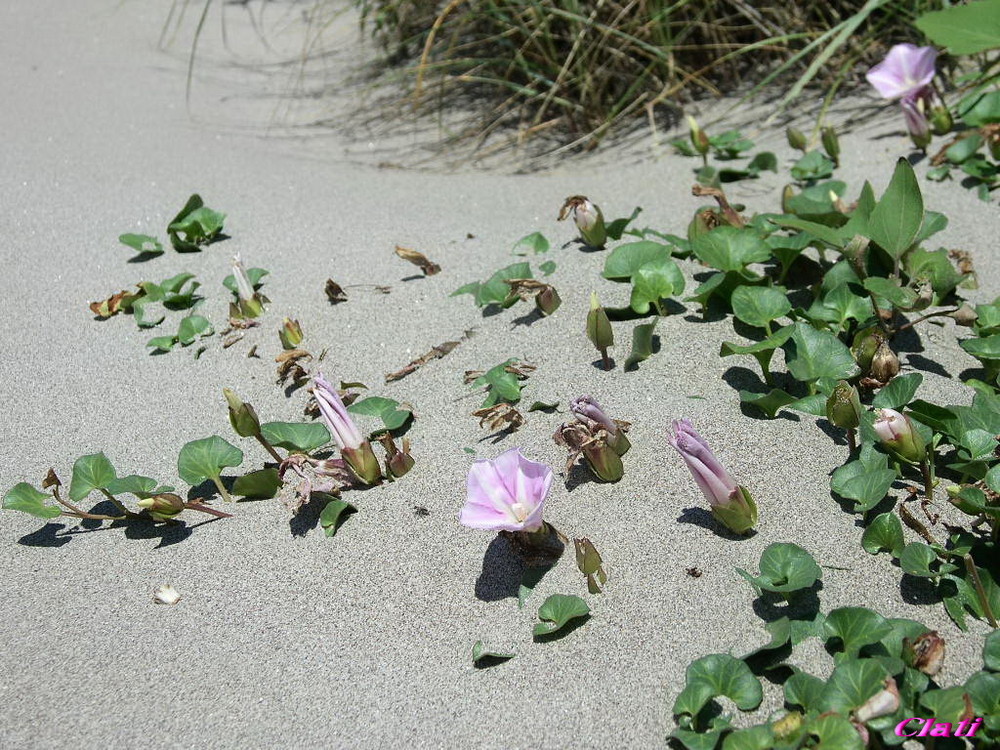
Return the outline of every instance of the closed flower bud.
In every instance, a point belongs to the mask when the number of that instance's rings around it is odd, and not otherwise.
[[[870,376],[881,383],[887,383],[899,373],[900,369],[900,362],[897,355],[893,352],[886,341],[882,341],[879,345],[871,361],[870,370]]]
[[[908,416],[892,409],[879,409],[877,418],[874,423],[874,430],[881,444],[888,452],[901,461],[913,464],[920,464],[926,459],[926,444],[924,439],[916,429]]]
[[[904,117],[911,140],[918,149],[925,150],[931,141],[932,137],[923,99],[919,98],[905,98],[901,100],[901,107],[904,113]]]
[[[567,198],[560,212],[558,219],[563,220],[571,215],[585,244],[591,247],[600,248],[604,246],[607,239],[605,223],[601,209],[584,196],[578,195]]]
[[[782,211],[785,213],[794,213],[791,207],[791,201],[795,196],[795,191],[792,185],[787,185],[783,188],[782,195]]]
[[[828,126],[821,129],[821,139],[823,147],[827,154],[836,166],[839,162],[840,149],[839,140],[833,127]]]
[[[554,287],[547,285],[535,296],[535,302],[537,307],[543,315],[549,316],[556,311],[561,304],[561,299]]]
[[[903,642],[903,658],[912,667],[932,677],[938,674],[942,668],[945,655],[945,640],[935,631],[930,631],[913,639],[905,638]]]
[[[409,439],[402,439],[402,452],[397,448],[391,435],[387,432],[378,437],[386,452],[386,475],[392,479],[397,479],[408,473],[415,463],[409,452]]]
[[[614,345],[614,335],[610,321],[597,296],[596,292],[592,292],[591,301],[591,308],[587,317],[586,331],[589,339],[601,353],[604,360],[605,370],[611,366],[607,354],[607,349]]]
[[[700,155],[705,156],[709,151],[711,146],[709,138],[701,128],[693,117],[687,115],[687,120],[689,127],[689,134],[691,142],[694,148]]]
[[[855,710],[855,720],[863,725],[871,720],[890,715],[896,712],[900,705],[900,695],[894,678],[890,676],[886,678],[881,689]]]
[[[855,429],[860,425],[861,407],[858,390],[847,381],[841,380],[837,384],[827,401],[826,412],[828,420],[834,425],[843,429]]]
[[[623,463],[619,454],[609,443],[601,441],[595,441],[583,447],[582,452],[591,469],[597,477],[606,482],[616,482],[622,478],[624,471]]]
[[[160,520],[167,520],[173,518],[185,509],[184,501],[177,495],[172,493],[163,493],[142,499],[137,502],[137,506],[147,509],[154,518]]]
[[[946,106],[938,100],[931,108],[930,115],[930,124],[935,135],[945,135],[951,132],[953,125],[953,120],[950,112]]]
[[[879,347],[885,340],[885,336],[879,328],[874,326],[861,330],[856,334],[851,347],[851,352],[857,364],[866,375],[870,371],[872,360]]]
[[[347,464],[355,478],[365,485],[373,485],[378,483],[382,477],[382,471],[377,458],[369,442],[365,440],[356,448],[341,448],[341,455]]]
[[[786,135],[789,146],[794,149],[805,152],[807,148],[807,141],[806,137],[801,130],[790,126],[786,130]]]
[[[242,437],[252,437],[260,434],[261,430],[259,419],[252,405],[243,402],[235,392],[228,388],[224,388],[223,393],[228,403],[229,417],[235,432]]]
[[[286,317],[283,321],[282,326],[279,330],[279,335],[282,345],[285,350],[291,350],[297,348],[302,341],[303,337],[303,333],[299,322]]]

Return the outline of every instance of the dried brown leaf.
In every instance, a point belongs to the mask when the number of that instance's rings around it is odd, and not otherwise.
[[[438,273],[442,270],[439,265],[429,260],[424,254],[414,250],[397,245],[395,248],[396,255],[405,260],[419,267],[425,276],[430,276]]]
[[[331,304],[336,304],[347,301],[347,296],[342,287],[331,279],[329,277],[325,284],[324,290]]]
[[[488,426],[494,432],[503,430],[514,431],[521,427],[525,421],[520,412],[509,403],[502,402],[489,407],[482,408],[472,412],[472,416],[480,418],[480,427]]]

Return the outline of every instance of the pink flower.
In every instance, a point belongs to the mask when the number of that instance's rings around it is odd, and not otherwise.
[[[318,373],[314,379],[313,393],[318,403],[321,415],[339,449],[359,449],[365,440],[354,423],[336,389],[323,377],[322,373]]]
[[[712,507],[728,505],[738,487],[715,456],[705,440],[694,429],[689,419],[683,419],[672,422],[673,434],[668,434],[668,443],[681,455],[697,484]]]
[[[919,93],[930,84],[934,77],[937,52],[933,47],[917,47],[913,44],[906,43],[893,46],[883,61],[870,69],[866,76],[867,80],[879,93],[884,98],[892,100],[913,96]]]
[[[543,525],[542,512],[553,478],[553,472],[548,466],[525,458],[518,449],[514,448],[503,453],[493,460],[481,459],[475,461],[468,473],[466,504],[460,512],[459,522],[467,527],[487,530],[538,531]]]

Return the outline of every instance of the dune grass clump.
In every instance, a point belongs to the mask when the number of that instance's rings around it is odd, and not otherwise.
[[[469,102],[482,118],[477,134],[484,135],[503,125],[516,127],[521,137],[548,132],[567,142],[578,138],[579,145],[593,145],[616,123],[701,94],[717,95],[747,84],[764,84],[785,73],[797,76],[795,96],[811,81],[833,89],[852,75],[857,62],[877,60],[889,43],[914,38],[913,18],[941,4],[936,0],[907,3],[884,0],[756,4],[737,0],[720,3],[657,0],[564,2],[549,0],[487,0],[483,2],[420,0],[355,0],[362,14],[362,24],[384,48],[390,61],[406,73],[406,88],[415,104]]]

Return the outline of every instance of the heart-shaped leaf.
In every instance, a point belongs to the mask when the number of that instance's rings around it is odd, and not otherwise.
[[[822,711],[831,711],[846,715],[858,708],[882,688],[886,675],[886,670],[879,661],[872,659],[854,659],[842,662],[835,667],[824,692],[820,706]],[[857,733],[852,729],[856,738]]]
[[[550,243],[546,237],[540,232],[534,232],[522,238],[515,243],[512,250],[517,255],[524,255],[530,253],[537,254],[549,252],[550,247]]]
[[[830,485],[833,492],[842,497],[857,502],[856,511],[865,512],[879,504],[888,492],[897,475],[895,470],[889,469],[885,455],[869,449],[860,457],[837,468],[832,475]]]
[[[931,569],[931,566],[937,558],[935,551],[928,545],[921,542],[911,542],[904,547],[900,555],[900,566],[905,572],[916,577],[937,578],[939,574]]]
[[[789,677],[784,687],[784,694],[786,703],[791,706],[799,706],[807,712],[817,710],[821,704],[826,687],[824,682],[818,678],[805,672],[797,672]]]
[[[637,313],[644,315],[648,313],[651,305],[656,306],[659,312],[659,301],[683,293],[685,285],[683,274],[672,259],[651,262],[639,268],[631,278],[633,286],[630,301],[631,308]]]
[[[182,480],[193,486],[197,485],[206,480],[218,481],[224,468],[239,466],[243,460],[243,452],[220,437],[211,436],[205,438],[188,442],[181,448],[178,458],[178,473]]]
[[[589,616],[590,609],[586,602],[578,596],[573,595],[553,594],[548,597],[538,610],[538,615],[541,622],[534,626],[533,633],[534,637],[552,635],[561,630],[573,619]]]
[[[783,287],[739,286],[730,297],[730,302],[735,316],[743,322],[756,327],[768,328],[771,322],[786,315],[792,308]]]
[[[692,242],[692,250],[697,258],[711,267],[724,271],[743,271],[748,264],[764,262],[771,257],[771,252],[766,242],[759,237],[756,232],[750,229],[741,229],[727,225],[723,225],[695,237]]]
[[[893,259],[899,259],[913,243],[922,225],[924,218],[924,208],[922,195],[913,168],[905,158],[900,158],[897,162],[891,181],[869,217],[869,237],[886,251]]]
[[[850,720],[841,715],[833,714],[824,714],[810,720],[803,730],[805,734],[818,737],[818,743],[810,745],[818,750],[864,750],[865,746],[857,730]]]
[[[809,588],[822,576],[822,571],[810,554],[800,546],[790,543],[772,543],[763,552],[760,559],[760,576],[756,577],[737,567],[737,572],[757,589],[785,594]]]
[[[727,654],[710,654],[694,661],[687,667],[685,687],[675,701],[673,708],[673,715],[689,715],[695,718],[711,699],[721,696],[729,698],[743,711],[755,710],[760,704],[763,696],[760,682],[753,674],[745,662]]]
[[[356,512],[357,508],[351,504],[336,497],[329,496],[330,498],[321,512],[319,520],[322,527],[327,537],[334,537],[348,516]]]
[[[300,423],[278,422],[271,422],[261,425],[261,433],[265,440],[273,445],[292,452],[309,453],[329,443],[332,438],[326,426],[322,422]]]
[[[117,478],[116,471],[103,452],[79,457],[74,464],[70,486],[69,496],[72,501],[77,502],[84,499],[94,490],[107,489],[108,485]]]
[[[42,519],[50,519],[58,517],[61,513],[60,507],[53,505],[46,505],[45,501],[51,499],[50,495],[40,491],[25,481],[17,484],[4,495],[2,509],[21,511]]]
[[[485,646],[482,640],[477,640],[473,646],[472,651],[472,659],[474,667],[480,669],[498,665],[507,661],[517,656],[512,652],[495,651]]]
[[[274,497],[282,485],[277,468],[266,468],[261,470],[254,471],[237,478],[232,487],[232,494],[249,498],[262,499]]]
[[[899,409],[907,405],[913,398],[923,379],[922,373],[914,372],[895,377],[886,387],[882,388],[872,401],[872,405],[877,408]]]
[[[843,607],[834,610],[827,614],[824,628],[828,638],[839,638],[842,644],[841,649],[846,657],[855,658],[862,647],[879,642],[893,631],[893,626],[883,617],[874,611],[861,607]]]
[[[371,396],[351,404],[348,408],[351,413],[378,417],[389,431],[395,430],[406,424],[412,417],[412,411],[395,400],[377,396]]]
[[[808,383],[819,378],[848,379],[857,373],[857,366],[848,348],[832,333],[815,329],[810,325],[801,322],[795,324],[794,332],[785,344],[786,362],[789,371],[797,380]]]
[[[194,342],[198,337],[202,338],[213,334],[214,330],[209,320],[200,315],[191,315],[182,319],[179,326],[176,338],[181,345],[187,346]]]
[[[876,516],[865,530],[862,536],[861,546],[871,554],[876,554],[881,551],[887,551],[894,557],[900,557],[904,544],[904,536],[901,523],[898,517],[890,511]]]
[[[131,493],[141,500],[157,494],[172,492],[174,487],[162,486],[153,478],[139,475],[129,475],[109,481],[105,488],[109,493],[116,496],[120,494]]]
[[[145,255],[149,256],[162,254],[164,251],[162,244],[157,238],[148,235],[127,233],[119,236],[119,242],[133,249],[141,255]]]
[[[644,240],[621,245],[613,250],[607,257],[602,275],[605,279],[618,280],[624,280],[631,279],[641,267],[648,265],[663,265],[671,260],[671,250],[669,246],[658,242]]]

